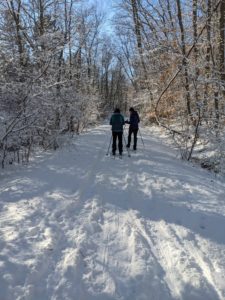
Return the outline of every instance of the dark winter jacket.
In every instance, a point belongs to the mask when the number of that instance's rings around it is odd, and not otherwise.
[[[112,131],[115,132],[123,132],[123,126],[125,123],[123,115],[119,113],[113,113],[110,120],[110,125],[112,125]]]
[[[140,119],[138,113],[135,111],[133,111],[130,116],[130,120],[125,122],[129,124],[130,124],[130,128],[133,129],[138,129],[138,125],[140,121]]]

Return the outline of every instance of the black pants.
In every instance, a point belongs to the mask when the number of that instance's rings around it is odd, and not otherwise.
[[[118,139],[118,143],[119,153],[122,154],[123,150],[123,141],[122,143],[123,132],[112,132],[113,139],[112,146],[112,153],[115,154],[117,147],[117,137]]]
[[[131,141],[131,136],[133,133],[134,137],[134,141],[133,148],[135,151],[137,147],[137,137],[138,129],[129,128],[128,138],[128,142],[127,147],[130,147]]]

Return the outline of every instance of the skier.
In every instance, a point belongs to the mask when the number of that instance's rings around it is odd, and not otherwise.
[[[120,109],[118,108],[116,108],[113,113],[110,120],[110,124],[112,127],[112,136],[113,140],[112,145],[112,155],[114,155],[115,157],[117,146],[117,137],[118,139],[118,144],[119,152],[120,156],[122,156],[123,148],[123,140],[122,142],[123,136],[123,126],[125,123],[123,115],[120,113]]]
[[[138,115],[137,111],[135,111],[133,107],[130,107],[129,111],[130,113],[130,118],[129,122],[127,119],[125,122],[126,124],[130,124],[129,128],[128,137],[128,142],[126,146],[128,148],[130,148],[131,140],[131,136],[133,133],[134,137],[133,146],[133,150],[136,150],[137,148],[137,135],[139,127],[138,125],[140,121],[139,115]]]

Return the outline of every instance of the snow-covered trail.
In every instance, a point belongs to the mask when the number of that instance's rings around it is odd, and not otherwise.
[[[27,167],[14,174],[0,177],[0,300],[114,300],[167,300],[171,299],[210,300],[225,299],[225,185],[206,171],[178,160],[175,153],[159,139],[151,135],[147,129],[142,129],[146,150],[141,149],[130,158],[125,154],[123,160],[105,157],[109,140],[109,126],[101,126],[81,136],[68,147],[57,151],[52,155],[41,157]]]

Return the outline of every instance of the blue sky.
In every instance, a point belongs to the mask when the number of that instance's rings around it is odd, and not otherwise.
[[[90,3],[97,4],[97,5],[101,11],[105,12],[106,13],[110,13],[112,10],[112,2],[113,4],[114,0],[89,0]]]
[[[110,12],[112,9],[112,4],[113,0],[92,0],[92,2],[97,3],[99,7],[100,8],[104,11],[110,13]]]
[[[118,0],[90,0],[91,3],[93,3],[97,4],[98,8],[105,14],[105,23],[104,30],[109,33],[112,33],[111,28],[111,19],[113,15],[113,4]]]

